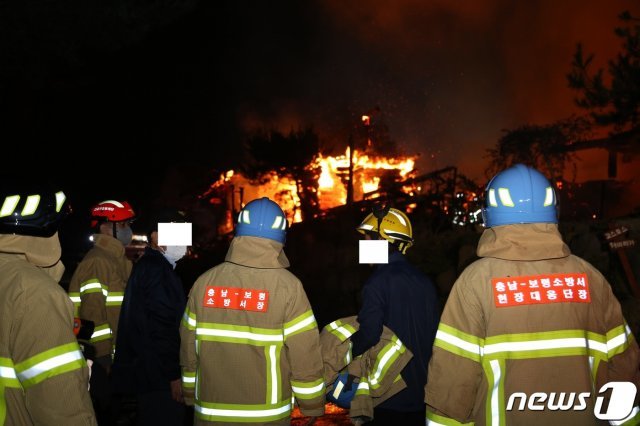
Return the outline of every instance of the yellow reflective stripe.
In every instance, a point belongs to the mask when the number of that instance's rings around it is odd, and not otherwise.
[[[79,289],[81,296],[91,293],[102,293],[106,297],[108,294],[108,288],[104,285],[97,279],[94,278],[86,281],[81,284]]]
[[[290,337],[288,336],[293,335],[312,329],[317,328],[317,324],[314,317],[313,312],[309,310],[290,321],[286,322],[283,326],[283,332],[285,337]]]
[[[106,297],[106,305],[109,306],[119,306],[122,304],[124,297],[124,292],[108,292],[108,294]]]
[[[55,194],[56,198],[56,212],[60,212],[63,206],[66,199],[64,192],[60,191]]]
[[[340,339],[341,342],[343,342],[352,336],[355,332],[354,328],[348,324],[343,323],[338,320],[330,323],[324,329],[330,332]]]
[[[324,394],[325,387],[324,382],[322,378],[309,382],[291,381],[291,387],[294,394],[298,399],[311,399],[319,397]]]
[[[91,337],[90,342],[94,343],[95,342],[106,340],[111,338],[112,332],[108,323],[105,323],[95,327],[94,332]]]
[[[190,311],[188,307],[186,307],[186,308],[183,315],[182,323],[184,327],[191,331],[195,330],[197,324],[196,319],[196,314]]]
[[[609,358],[614,356],[625,351],[629,346],[633,337],[631,330],[627,324],[624,324],[609,331],[606,335],[606,340],[607,354]]]
[[[280,351],[283,345],[270,345],[264,347],[266,363],[266,376],[267,380],[266,387],[267,385],[266,394],[266,404],[276,404],[280,400],[281,394],[280,383],[281,385],[280,362]]]
[[[369,384],[365,378],[361,378],[359,383],[358,384],[355,394],[355,396],[362,395],[370,395],[370,388]]]
[[[82,354],[76,342],[67,344],[56,347],[33,356],[26,360],[16,364],[15,369],[17,377],[22,384],[23,388],[27,388],[57,375],[84,367],[86,363]]]
[[[504,384],[505,360],[497,360],[493,359],[483,363],[483,368],[487,378],[488,394],[486,400],[486,425],[505,426],[504,393]]]
[[[543,206],[546,207],[552,205],[554,201],[553,190],[551,187],[547,187],[546,190],[545,194],[545,198]]]
[[[194,406],[196,416],[200,419],[209,421],[226,422],[254,422],[252,423],[273,421],[289,417],[291,409],[291,400],[282,401],[277,404],[232,404],[210,403],[197,400]]]
[[[186,371],[183,367],[182,372],[182,382],[184,387],[187,388],[193,388],[195,387],[196,377],[196,373],[193,371]]]
[[[440,322],[434,344],[435,346],[458,355],[465,357],[474,361],[479,362],[483,354],[483,350],[484,340],[475,336],[468,334]]]
[[[14,365],[11,359],[3,357],[0,357],[0,394],[3,387],[14,388],[21,388],[20,382],[17,377]]]
[[[389,368],[397,359],[400,355],[405,352],[405,348],[400,339],[394,336],[391,342],[384,347],[377,356],[373,375],[369,375],[369,383],[374,390],[380,387],[380,383],[384,378]]]
[[[3,217],[9,216],[13,214],[18,203],[20,199],[20,195],[14,195],[10,196],[7,196],[4,201],[2,206],[0,209],[0,218]]]
[[[583,330],[559,330],[546,332],[518,333],[494,336],[490,336],[485,339],[470,335],[445,324],[441,323],[437,332],[434,346],[478,362],[483,358],[496,359],[521,359],[560,356],[587,355],[605,359],[609,359],[627,349],[633,336],[629,327],[625,324],[612,329],[605,335]]]
[[[499,197],[503,205],[509,207],[514,207],[514,203],[511,197],[510,192],[508,188],[498,188],[498,191]]]
[[[217,323],[198,323],[196,330],[196,339],[201,340],[234,343],[257,345],[264,345],[276,343],[281,343],[285,340],[281,330],[223,324]]]
[[[41,199],[40,195],[34,194],[36,195],[30,195],[28,196],[24,206],[21,213],[22,216],[32,215],[36,211]]]

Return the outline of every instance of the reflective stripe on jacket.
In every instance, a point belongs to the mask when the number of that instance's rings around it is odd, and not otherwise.
[[[271,240],[253,237],[236,237],[232,242],[225,262],[204,273],[195,283],[190,293],[181,328],[181,364],[183,368],[183,389],[187,400],[195,398],[196,423],[214,422],[219,423],[289,424],[293,396],[305,416],[318,416],[324,413],[324,386],[317,325],[306,295],[300,281],[286,269],[288,262],[280,244]]]
[[[456,424],[472,422],[480,425],[599,424],[593,412],[596,393],[605,383],[613,381],[630,381],[638,385],[638,346],[622,315],[620,306],[604,277],[586,261],[570,254],[555,225],[547,224],[501,226],[485,230],[478,246],[478,255],[483,258],[470,265],[457,280],[449,296],[436,337],[426,390],[428,424]],[[531,409],[528,403],[520,409],[512,395],[530,395],[543,391],[548,397],[541,409]],[[587,409],[574,409],[569,397],[588,392]],[[569,404],[567,409],[558,409],[559,404]]]

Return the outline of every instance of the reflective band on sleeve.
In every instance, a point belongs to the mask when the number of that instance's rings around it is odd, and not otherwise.
[[[13,363],[9,358],[0,357],[0,390],[2,387],[15,388],[19,388],[21,387],[20,383],[17,378],[16,372],[14,368]]]
[[[187,307],[184,312],[182,322],[185,328],[189,330],[195,330],[197,324],[196,319],[196,315],[190,311],[188,307]]]
[[[405,352],[405,348],[400,340],[395,336],[394,336],[391,343],[387,344],[379,353],[374,366],[374,375],[369,375],[369,379],[368,381],[372,388],[376,389],[380,387],[380,383],[384,378],[389,368],[401,354]]]
[[[182,377],[183,386],[186,388],[193,388],[195,387],[196,377],[196,373],[194,372],[185,371],[183,368]]]
[[[124,293],[122,292],[108,292],[107,296],[106,297],[106,305],[109,306],[119,306],[122,304],[124,297]]]
[[[323,379],[319,379],[311,382],[291,381],[292,390],[298,399],[311,399],[319,397],[324,394],[325,387]]]
[[[338,320],[339,321],[333,321],[324,328],[339,338],[342,343],[347,339],[351,337],[355,332],[354,328],[348,324],[345,324]]]
[[[110,328],[109,324],[103,324],[95,328],[90,340],[92,343],[104,340],[111,338],[112,332]]]
[[[108,289],[96,279],[91,279],[82,283],[80,287],[80,292],[81,296],[92,293],[102,293],[106,298],[108,295]]]
[[[25,389],[45,380],[63,373],[85,367],[86,363],[80,350],[76,342],[63,345],[41,353],[20,363],[16,364],[15,368],[17,377]]]
[[[465,357],[474,361],[479,362],[483,354],[482,344],[483,340],[475,336],[467,334],[441,323],[436,334],[434,345],[455,354]]]
[[[361,395],[370,395],[370,387],[368,382],[363,378],[361,378],[359,383],[355,394],[356,396]]]
[[[287,337],[312,329],[317,328],[317,324],[314,317],[313,312],[310,310],[292,320],[284,324],[284,336]]]

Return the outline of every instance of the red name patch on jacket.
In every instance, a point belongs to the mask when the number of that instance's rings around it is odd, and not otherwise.
[[[229,287],[207,286],[205,290],[203,302],[203,307],[254,311],[259,312],[267,312],[269,293],[265,290],[250,289]]]
[[[494,301],[496,307],[506,307],[524,305],[569,302],[590,303],[590,294],[587,276],[583,273],[569,273],[567,274],[552,274],[496,278],[492,278]]]

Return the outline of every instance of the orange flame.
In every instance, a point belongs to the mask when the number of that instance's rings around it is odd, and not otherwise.
[[[280,176],[275,170],[264,176],[259,185],[246,178],[240,173],[230,170],[225,173],[221,174],[219,179],[211,185],[209,192],[218,188],[225,187],[233,189],[230,208],[237,211],[243,207],[248,201],[262,197],[268,197],[277,202],[286,213],[290,222],[298,222],[302,220],[300,207],[301,203],[298,194],[298,188],[294,180],[286,176]],[[380,157],[366,154],[354,149],[353,157],[354,201],[362,200],[366,195],[371,198],[375,197],[375,191],[380,190],[381,177],[384,172],[395,170],[400,178],[406,179],[414,170],[416,156],[409,156],[394,158]],[[336,156],[324,156],[319,153],[307,169],[320,168],[317,193],[320,205],[320,209],[324,210],[346,204],[349,169],[349,147],[344,154]],[[411,186],[403,186],[402,191],[408,194],[417,189]]]

